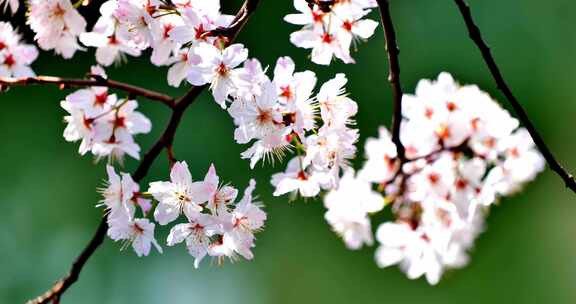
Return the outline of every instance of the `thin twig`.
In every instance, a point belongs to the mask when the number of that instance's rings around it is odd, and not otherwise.
[[[474,42],[480,51],[484,60],[490,71],[496,83],[498,88],[505,96],[513,108],[516,114],[531,136],[534,142],[546,160],[550,168],[560,176],[567,187],[576,193],[576,181],[572,175],[564,169],[562,165],[559,163],[530,119],[526,111],[514,95],[504,79],[500,70],[492,55],[489,46],[484,42],[479,27],[475,24],[469,5],[463,0],[454,0],[458,7],[467,27],[470,37]]]
[[[391,84],[393,96],[394,112],[392,124],[392,140],[396,146],[397,152],[397,156],[401,163],[406,162],[405,148],[401,141],[400,134],[400,130],[402,118],[402,98],[403,94],[400,81],[399,49],[397,45],[394,27],[389,8],[389,0],[377,0],[384,30],[385,43],[388,61],[389,63],[389,73],[388,80]]]
[[[237,36],[248,20],[251,14],[255,11],[261,0],[246,0],[235,17],[228,28],[218,28],[208,33],[209,36],[223,36],[227,38],[230,43],[236,40]]]
[[[132,95],[144,97],[151,100],[159,101],[168,106],[173,107],[176,101],[170,96],[147,89],[117,81],[102,78],[88,79],[71,79],[49,76],[38,76],[36,77],[26,77],[20,78],[4,77],[0,77],[0,86],[17,86],[40,85],[56,85],[63,89],[69,87],[79,87],[102,86],[124,91]]]
[[[176,101],[172,107],[172,114],[165,130],[162,135],[144,156],[138,167],[133,175],[133,179],[137,182],[141,181],[146,175],[151,165],[164,148],[168,148],[172,146],[175,135],[182,118],[187,109],[197,98],[204,89],[209,86],[205,85],[200,87],[194,87]],[[90,242],[74,262],[68,275],[60,280],[49,290],[41,296],[35,299],[28,301],[28,304],[44,304],[53,301],[57,303],[62,295],[72,284],[78,280],[81,270],[88,259],[96,250],[102,242],[108,228],[106,217],[104,217]],[[234,31],[228,32],[230,41],[233,41],[246,22],[255,9],[260,0],[247,0],[238,13],[240,26],[236,26]]]

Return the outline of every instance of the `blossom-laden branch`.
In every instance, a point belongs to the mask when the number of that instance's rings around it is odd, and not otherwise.
[[[521,104],[516,98],[508,85],[504,79],[500,70],[495,60],[492,55],[490,48],[484,40],[481,33],[472,16],[469,5],[463,0],[454,0],[461,14],[468,30],[470,39],[476,44],[497,85],[498,89],[503,93],[513,108],[518,117],[530,134],[536,145],[552,170],[558,174],[562,179],[567,187],[576,193],[576,181],[572,175],[563,168],[547,145],[542,137],[529,117],[526,111]]]
[[[380,11],[384,32],[387,54],[389,65],[389,75],[388,79],[392,87],[394,110],[392,132],[392,140],[396,146],[397,156],[402,163],[406,162],[405,148],[400,138],[400,132],[402,117],[402,98],[403,94],[400,81],[399,49],[397,45],[395,30],[389,8],[389,0],[377,0]]]
[[[176,100],[172,105],[172,114],[165,130],[161,136],[145,155],[133,175],[134,182],[140,182],[146,175],[151,166],[163,149],[167,149],[169,159],[171,164],[175,161],[172,144],[177,130],[184,114],[187,109],[197,98],[204,89],[209,86],[206,85],[202,86],[195,86],[189,90],[186,94]],[[42,295],[29,301],[28,304],[42,304],[51,302],[58,303],[63,293],[73,284],[77,281],[85,263],[99,247],[102,243],[108,229],[107,216],[105,215],[98,227],[91,240],[74,262],[68,274],[57,282],[52,288]],[[233,41],[261,0],[247,0],[238,13],[233,26],[233,30],[225,31],[225,36],[229,41]],[[102,85],[100,81],[94,85]]]
[[[4,86],[8,87],[15,86],[40,85],[48,85],[52,84],[58,86],[62,89],[69,87],[82,87],[101,86],[121,90],[131,95],[144,97],[148,99],[161,102],[171,108],[175,105],[175,99],[167,95],[133,85],[113,80],[106,79],[96,76],[91,79],[71,79],[49,76],[38,76],[36,77],[24,77],[20,78],[6,77],[0,77],[0,87]]]

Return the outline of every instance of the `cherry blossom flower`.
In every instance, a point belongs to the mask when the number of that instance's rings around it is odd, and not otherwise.
[[[277,173],[272,176],[271,182],[276,188],[273,196],[279,196],[290,192],[297,191],[303,197],[313,197],[318,195],[321,189],[321,185],[327,178],[325,174],[305,168],[303,164],[303,157],[296,157],[289,161],[286,171],[283,173]]]
[[[154,217],[161,225],[165,225],[177,219],[178,216],[183,213],[190,219],[195,217],[203,208],[201,205],[207,202],[211,193],[205,182],[193,182],[191,175],[186,162],[178,162],[173,165],[170,175],[170,182],[162,182],[162,181],[150,183],[150,187],[148,191],[159,203],[154,212]]]
[[[373,138],[367,138],[365,145],[365,155],[366,161],[361,169],[358,173],[359,177],[370,182],[377,183],[384,183],[390,181],[397,172],[399,165],[396,159],[397,155],[396,147],[392,141],[389,133],[386,128],[381,127],[379,130],[379,136],[377,139]]]
[[[167,241],[168,247],[185,241],[189,253],[195,258],[194,267],[198,268],[201,261],[207,255],[210,244],[210,238],[215,234],[220,231],[214,218],[210,215],[197,213],[192,218],[188,218],[189,222],[187,223],[175,225],[170,231]]]
[[[117,18],[113,15],[118,4],[116,0],[109,0],[100,6],[100,17],[94,26],[92,32],[82,33],[79,40],[85,45],[91,47],[96,47],[96,59],[98,63],[104,66],[110,66],[111,64],[122,60],[124,54],[126,54],[137,57],[141,55],[141,47],[117,34],[117,30],[119,22]]]
[[[135,213],[135,208],[136,206],[140,207],[144,216],[151,209],[151,200],[143,198],[139,190],[139,186],[128,173],[123,173],[117,174],[112,166],[108,165],[106,168],[108,175],[107,187],[101,190],[102,196],[103,194],[102,206],[105,206],[107,211],[111,217],[123,216],[127,218],[133,218]]]
[[[77,50],[82,50],[77,41],[78,36],[85,31],[86,23],[85,19],[78,13],[69,0],[30,0],[29,5],[28,24],[35,33],[35,37],[41,49],[46,50],[54,50],[57,54],[61,55],[66,59],[71,59]]]
[[[324,204],[327,209],[325,217],[336,233],[342,237],[347,247],[354,250],[361,248],[363,244],[372,245],[373,241],[372,235],[371,224],[368,215],[379,211],[384,207],[384,200],[382,196],[371,189],[370,183],[357,178],[353,169],[348,169],[340,180],[338,188],[328,192],[324,199]]]
[[[174,42],[182,44],[191,43],[194,45],[203,42],[212,43],[216,38],[205,35],[215,29],[221,27],[227,27],[232,21],[234,17],[229,15],[221,14],[220,9],[220,1],[193,1],[196,3],[182,9],[181,13],[183,24],[178,25],[171,29],[168,34]]]
[[[258,96],[262,95],[264,84],[270,81],[268,77],[265,73],[266,72],[262,67],[261,63],[256,59],[247,59],[244,63],[242,68],[237,69],[237,74],[236,91],[233,93],[236,99],[245,100],[253,98],[254,96]]]
[[[235,140],[242,145],[254,139],[262,138],[271,133],[276,133],[281,129],[282,115],[279,108],[277,96],[275,88],[269,81],[263,85],[261,96],[256,96],[254,102],[245,102],[240,110],[231,107],[229,112],[238,125],[235,131],[234,136]],[[240,103],[235,103],[235,105],[240,105]]]
[[[166,64],[171,65],[168,71],[167,78],[168,84],[174,87],[179,87],[182,81],[186,79],[189,71],[193,66],[197,66],[201,63],[201,59],[198,55],[190,54],[190,48],[183,48],[179,50],[174,52],[172,57],[168,59],[168,63]]]
[[[67,126],[64,132],[65,139],[72,142],[81,140],[79,152],[82,156],[90,151],[98,158],[107,156],[122,161],[124,155],[127,154],[138,160],[140,148],[134,141],[133,136],[139,134],[148,133],[151,129],[151,122],[142,114],[136,111],[138,104],[136,100],[119,100],[115,94],[109,94],[107,87],[92,87],[87,89],[81,89],[67,96],[65,100],[61,102],[61,107],[71,114],[65,117]]]
[[[173,15],[168,15],[161,18],[156,22],[152,23],[151,28],[152,41],[151,44],[152,50],[151,61],[154,65],[159,66],[167,64],[173,51],[178,49],[178,44],[171,38],[170,33],[173,29],[182,23],[182,19],[180,17]]]
[[[249,260],[253,258],[253,254],[251,250],[254,246],[254,233],[258,232],[263,226],[266,219],[266,214],[262,210],[258,204],[253,202],[253,197],[252,193],[255,188],[255,181],[251,180],[245,191],[242,199],[236,204],[235,209],[230,213],[221,215],[217,218],[221,221],[223,233],[217,236],[214,241],[209,245],[209,254],[214,257],[236,259],[236,253]]]
[[[399,263],[401,263],[401,268],[407,275],[411,279],[415,279],[423,275],[425,275],[428,282],[433,285],[438,283],[442,274],[443,267],[441,259],[435,247],[436,244],[432,243],[426,233],[413,230],[409,225],[401,223],[397,224],[393,223],[384,223],[378,229],[376,236],[381,245],[376,252],[376,261],[380,267],[385,267]]]
[[[229,210],[230,206],[235,200],[238,193],[237,189],[231,186],[227,185],[220,185],[220,180],[216,172],[215,166],[212,164],[209,169],[206,175],[205,180],[205,185],[208,192],[209,190],[209,198],[206,206],[212,214],[216,215],[227,212]]]
[[[236,71],[233,69],[246,60],[248,55],[248,50],[241,44],[234,44],[229,46],[222,50],[212,44],[206,43],[202,43],[190,50],[202,59],[200,65],[191,69],[188,74],[187,79],[192,85],[201,86],[209,83],[215,100],[222,108],[226,108],[226,100],[229,94],[234,91],[235,83],[234,85]]]
[[[114,15],[118,22],[117,34],[119,38],[129,41],[134,45],[136,45],[141,49],[146,49],[152,44],[152,33],[151,24],[155,23],[156,21],[153,17],[158,10],[159,2],[144,0],[117,0],[116,8],[114,11]]]
[[[378,6],[374,1],[336,1],[328,6],[322,8],[317,4],[311,4],[304,0],[294,0],[294,6],[300,13],[287,15],[284,19],[287,23],[303,26],[301,30],[295,32],[290,35],[290,41],[297,47],[308,49],[312,49],[311,59],[313,63],[324,65],[329,65],[334,57],[339,59],[346,63],[355,63],[350,54],[350,49],[358,40],[367,39],[372,36],[378,24],[377,22],[367,19],[361,19],[370,13],[372,7]]]
[[[130,245],[139,257],[150,255],[149,254],[152,244],[160,253],[164,252],[155,239],[154,234],[155,224],[150,222],[147,218],[142,218],[126,221],[112,219],[108,234],[111,239],[115,241],[124,241],[126,242],[124,246]]]
[[[20,34],[15,31],[10,23],[4,22],[0,22],[0,76],[7,77],[31,77],[35,76],[34,71],[29,67],[31,63],[35,61],[38,56],[38,52],[35,46],[31,45],[23,44],[20,41]]]

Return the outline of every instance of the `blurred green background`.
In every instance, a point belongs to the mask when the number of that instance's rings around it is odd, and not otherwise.
[[[424,280],[410,281],[396,268],[378,269],[373,260],[374,247],[356,252],[347,250],[323,219],[324,210],[321,202],[315,200],[288,202],[286,197],[276,198],[271,195],[270,175],[284,166],[250,168],[238,154],[247,147],[234,144],[232,119],[205,94],[188,111],[177,135],[175,149],[178,158],[188,162],[195,177],[202,177],[211,162],[215,163],[222,179],[244,189],[250,176],[257,177],[259,198],[265,202],[269,217],[265,231],[258,236],[254,260],[216,266],[205,261],[199,270],[193,269],[193,260],[183,247],[167,248],[162,256],[154,252],[148,258],[139,258],[130,250],[120,251],[120,244],[107,240],[86,265],[79,281],[63,297],[63,303],[417,303],[576,303],[576,245],[574,241],[576,202],[574,194],[566,191],[559,178],[548,170],[522,192],[493,208],[487,224],[487,231],[477,240],[469,267],[446,274],[438,286],[431,287]],[[68,93],[52,87],[13,88],[1,96],[0,125],[2,143],[0,148],[0,303],[20,303],[43,292],[58,278],[67,272],[72,261],[91,237],[99,222],[101,211],[93,207],[100,197],[95,191],[105,179],[104,161],[95,165],[90,156],[80,157],[77,152],[78,144],[66,143],[62,137],[64,112],[58,102]],[[491,46],[507,80],[552,149],[568,168],[576,170],[576,146],[574,133],[576,65],[575,2],[571,0],[540,1],[536,0],[473,0],[473,13]],[[238,39],[249,47],[251,57],[259,58],[265,65],[273,66],[277,57],[288,55],[294,58],[300,70],[315,70],[323,82],[338,72],[345,72],[350,79],[348,89],[360,107],[357,118],[362,137],[360,150],[366,137],[375,136],[379,125],[390,124],[391,101],[381,29],[355,53],[356,65],[334,64],[328,68],[313,65],[307,57],[310,52],[290,46],[288,35],[297,28],[282,22],[282,16],[293,11],[291,1],[265,0]],[[476,83],[496,98],[502,100],[478,52],[470,41],[453,1],[427,0],[393,0],[392,6],[401,52],[402,82],[407,92],[412,92],[419,78],[433,78],[441,71],[449,71],[463,83]],[[112,78],[177,95],[187,90],[168,88],[165,79],[166,70],[153,67],[145,56],[109,70]],[[33,66],[38,74],[81,77],[94,61],[92,49],[68,62],[45,52]],[[161,105],[141,100],[141,109],[155,122],[152,133],[137,138],[144,151],[150,146],[163,129],[169,113]],[[168,175],[166,159],[163,154],[154,165],[145,182],[164,178]],[[222,0],[226,12],[235,12],[241,2]],[[137,163],[128,159],[124,171],[132,172]],[[161,241],[165,239],[167,231],[163,228],[156,234]]]

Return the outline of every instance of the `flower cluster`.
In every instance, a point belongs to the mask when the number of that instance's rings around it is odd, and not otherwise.
[[[221,97],[222,107],[227,107],[230,100],[228,111],[232,117],[236,126],[234,138],[238,144],[251,144],[251,147],[242,153],[242,158],[250,160],[251,169],[261,160],[272,160],[284,156],[287,151],[295,149],[298,155],[288,162],[287,171],[272,176],[272,184],[276,186],[275,195],[280,195],[297,190],[303,197],[312,197],[318,195],[321,189],[337,188],[341,170],[348,167],[348,160],[354,157],[356,150],[354,145],[358,138],[358,130],[349,128],[357,111],[357,103],[347,97],[344,87],[348,81],[344,74],[339,74],[322,85],[314,97],[313,91],[317,81],[315,74],[310,71],[296,72],[295,62],[289,57],[279,58],[274,69],[274,75],[272,80],[266,75],[265,70],[257,59],[246,60],[241,68],[231,69],[247,56],[247,51],[240,45],[232,45],[222,51],[206,44],[206,49],[200,53],[212,59],[203,61],[211,62],[214,66],[204,74],[198,75],[193,71],[188,77],[198,79],[204,77],[206,82],[211,80],[214,96]],[[226,74],[222,74],[217,69],[225,65]],[[219,52],[217,59],[205,54]],[[322,122],[320,128],[317,122]]]
[[[29,0],[28,24],[35,33],[35,37],[41,49],[46,50],[53,50],[58,54],[67,59],[72,58],[76,51],[82,49],[78,43],[78,36],[85,31],[86,25],[86,21],[73,6],[70,0]]]
[[[219,103],[223,103],[228,85],[225,80],[217,84],[215,77],[210,77],[211,72],[216,69],[219,75],[225,76],[227,65],[214,67],[219,56],[222,57],[223,48],[227,40],[223,37],[214,37],[210,32],[215,29],[227,27],[233,20],[233,16],[220,14],[220,1],[181,0],[166,2],[142,0],[109,0],[100,7],[101,16],[91,32],[81,34],[80,41],[87,46],[96,47],[96,59],[99,64],[107,66],[122,59],[124,54],[135,56],[140,56],[143,51],[151,47],[151,62],[158,66],[171,66],[168,72],[168,83],[173,86],[179,86],[186,78],[191,84],[202,85],[212,81],[215,97]],[[220,61],[227,63],[231,60],[238,64],[244,61],[240,58],[228,56]],[[234,46],[231,50],[235,50],[239,46]]]
[[[141,55],[142,46],[129,40],[125,36],[117,34],[119,26],[119,22],[114,13],[118,4],[116,0],[104,2],[100,8],[100,16],[93,28],[91,32],[82,33],[79,38],[82,43],[87,46],[96,48],[96,59],[97,63],[103,66],[109,66],[113,63],[121,60],[125,54],[137,57]]]
[[[173,165],[170,175],[170,181],[151,182],[147,193],[141,193],[138,186],[128,174],[121,173],[121,177],[117,175],[112,167],[108,167],[109,180],[107,188],[102,191],[104,198],[103,204],[108,211],[108,234],[114,241],[125,240],[131,244],[138,256],[148,255],[152,244],[161,252],[163,251],[154,238],[155,224],[145,217],[151,209],[151,201],[142,197],[149,195],[159,202],[153,212],[154,219],[161,225],[168,225],[184,215],[187,221],[172,226],[166,244],[172,246],[184,242],[190,255],[195,258],[194,265],[197,269],[204,256],[210,256],[221,260],[226,257],[234,259],[239,255],[247,259],[253,259],[254,234],[263,228],[267,215],[254,200],[253,193],[256,184],[252,179],[241,200],[235,203],[238,193],[237,189],[228,185],[221,185],[215,167],[211,166],[203,181],[193,181],[186,162],[178,162]],[[135,218],[136,205],[142,209],[143,218]]]
[[[102,204],[97,206],[105,206],[107,212],[108,236],[115,241],[125,241],[124,246],[131,245],[138,256],[147,256],[153,244],[160,253],[162,249],[156,241],[154,235],[155,224],[150,222],[146,217],[151,208],[151,201],[144,198],[139,190],[139,186],[132,178],[129,174],[123,173],[117,174],[112,166],[107,165],[108,180],[107,187],[101,190],[103,197]],[[143,218],[135,218],[137,206],[141,211]]]
[[[140,146],[133,140],[133,135],[147,133],[151,131],[151,122],[141,113],[136,111],[138,105],[138,101],[128,98],[120,99],[114,94],[110,94],[108,88],[96,86],[76,91],[69,95],[61,103],[61,107],[70,114],[64,118],[67,126],[64,132],[64,138],[70,142],[81,141],[79,152],[82,156],[89,151],[98,158],[109,157],[122,161],[124,155],[127,154],[135,159],[139,159]],[[99,77],[106,77],[101,69],[93,68],[93,73],[100,73]]]
[[[28,77],[36,75],[29,66],[38,56],[38,52],[35,46],[21,43],[21,35],[14,29],[10,23],[4,22],[0,22],[0,77]]]
[[[357,106],[356,102],[347,97],[344,87],[348,79],[342,74],[338,74],[332,79],[323,84],[314,98],[309,97],[316,81],[312,72],[293,73],[294,69],[290,64],[286,64],[286,60],[281,59],[275,70],[275,81],[281,96],[288,95],[295,99],[286,103],[285,116],[285,122],[292,132],[288,138],[293,140],[299,155],[290,161],[285,172],[273,175],[271,182],[276,188],[274,196],[296,191],[303,197],[312,197],[318,195],[321,189],[332,189],[338,187],[341,171],[349,167],[349,160],[355,156],[356,149],[355,144],[359,137],[357,129],[350,128],[354,123],[353,117],[357,111]],[[317,113],[319,107],[319,119],[322,123],[321,127],[316,127]]]
[[[302,29],[291,34],[290,41],[299,48],[312,49],[311,59],[315,64],[329,65],[334,56],[346,63],[355,63],[350,54],[350,49],[357,41],[367,39],[372,36],[379,23],[369,19],[363,19],[377,4],[375,0],[340,0],[330,1],[294,0],[294,7],[301,13],[287,15],[284,19],[289,23],[303,26]]]
[[[486,208],[496,202],[499,197],[509,195],[534,178],[544,167],[544,162],[526,130],[518,127],[518,121],[511,117],[509,113],[476,86],[459,86],[448,73],[441,73],[436,81],[423,80],[418,84],[415,95],[404,95],[403,100],[402,142],[406,148],[406,162],[399,158],[389,133],[382,127],[379,138],[367,140],[365,150],[367,159],[362,169],[356,174],[352,171],[347,172],[338,189],[329,192],[325,198],[326,218],[336,232],[342,236],[349,248],[355,249],[372,242],[369,214],[382,210],[384,202],[393,202],[392,207],[395,221],[382,223],[375,234],[380,246],[376,253],[377,264],[382,267],[398,264],[408,277],[413,279],[425,275],[430,284],[436,284],[445,269],[460,267],[466,264],[468,259],[467,253],[476,237],[482,230]]]

